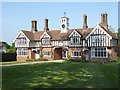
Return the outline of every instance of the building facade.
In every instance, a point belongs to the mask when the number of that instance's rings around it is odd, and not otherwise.
[[[4,52],[5,54],[6,52],[6,48],[4,42],[0,42],[0,53]]]
[[[69,57],[73,58],[75,61],[76,59],[83,60],[107,60],[105,61],[111,60],[117,56],[117,52],[115,50],[116,45],[117,47],[118,41],[117,36],[108,29],[107,16],[106,12],[105,14],[101,14],[101,23],[97,24],[96,26],[92,28],[88,28],[87,23],[87,16],[85,13],[83,16],[83,26],[82,28],[72,29],[69,28],[69,18],[65,16],[61,18],[60,30],[50,30],[48,26],[48,19],[45,19],[44,21],[45,23],[44,30],[40,31],[38,31],[37,26],[37,22],[36,20],[32,20],[32,25],[31,30],[21,30],[18,34],[13,41],[17,50],[17,59],[18,61],[22,61],[28,59],[39,59],[42,54],[43,58],[46,58],[50,60],[61,59],[66,59]]]

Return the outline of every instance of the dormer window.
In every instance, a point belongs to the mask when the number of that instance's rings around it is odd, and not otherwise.
[[[80,44],[80,38],[78,37],[75,37],[71,38],[71,44]]]
[[[44,45],[49,45],[50,43],[50,37],[45,31],[41,37],[41,44]]]
[[[80,45],[81,44],[80,35],[79,37],[78,33],[74,32],[73,33],[71,36],[70,40],[72,45]]]
[[[42,40],[42,44],[45,45],[49,45],[50,43],[50,39],[48,38],[43,38]]]
[[[71,45],[81,45],[82,44],[81,40],[81,36],[75,29],[69,36]]]

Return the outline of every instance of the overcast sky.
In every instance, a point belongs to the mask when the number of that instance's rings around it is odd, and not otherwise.
[[[20,30],[30,30],[31,28],[31,20],[36,19],[38,23],[38,30],[43,30],[44,26],[44,19],[47,18],[49,19],[49,29],[52,30],[59,30],[60,28],[60,20],[63,15],[64,17],[64,12],[66,12],[66,16],[69,18],[70,28],[82,28],[83,24],[83,15],[84,13],[87,14],[88,18],[88,27],[93,28],[91,27],[95,27],[97,23],[100,23],[101,17],[101,13],[107,13],[108,15],[108,24],[114,28],[116,31],[118,27],[118,3],[116,2],[79,2],[75,3],[71,2],[33,2],[3,2],[0,4],[0,8],[2,4],[2,21],[0,24],[2,23],[2,37],[0,35],[0,39],[1,37],[3,41],[5,41],[11,45],[13,40]]]

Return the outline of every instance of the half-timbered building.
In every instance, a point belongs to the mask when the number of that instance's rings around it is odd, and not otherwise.
[[[101,14],[101,23],[97,24],[96,26],[92,28],[88,28],[87,23],[87,16],[85,13],[83,16],[83,26],[82,28],[70,29],[69,26],[69,18],[65,16],[61,18],[61,21],[60,30],[50,30],[48,26],[48,19],[43,20],[45,21],[45,23],[44,30],[39,30],[38,32],[37,26],[37,22],[36,20],[32,20],[32,26],[31,30],[21,30],[18,34],[13,41],[15,44],[16,49],[17,53],[17,60],[20,61],[28,59],[36,59],[40,58],[41,54],[44,58],[50,59],[48,60],[63,59],[67,59],[68,57],[68,56],[74,59],[85,60],[107,60],[105,61],[111,60],[117,56],[117,54],[115,50],[115,48],[117,45],[118,41],[117,36],[108,29],[107,16],[106,12],[105,14]]]

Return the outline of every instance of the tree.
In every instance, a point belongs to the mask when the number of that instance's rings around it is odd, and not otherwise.
[[[6,43],[8,42],[3,42],[4,46],[5,44],[6,49],[10,49],[10,45],[8,44]]]
[[[118,53],[118,57],[120,57],[120,28],[118,28],[118,35],[117,33],[118,39],[118,51],[117,49]]]
[[[15,44],[13,42],[11,47],[10,45],[10,48],[6,51],[9,53],[16,53],[16,51]]]
[[[15,44],[13,42],[11,46],[8,44],[6,43],[8,42],[3,42],[3,44],[4,44],[6,48],[6,52],[9,53],[16,53],[16,51]]]
[[[120,28],[118,28],[118,39],[120,39]]]
[[[111,26],[109,26],[109,30],[112,32],[115,32],[115,29]]]

